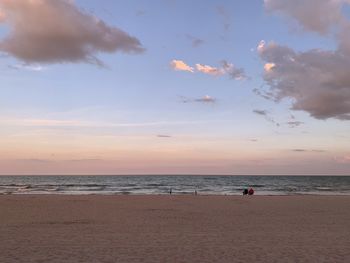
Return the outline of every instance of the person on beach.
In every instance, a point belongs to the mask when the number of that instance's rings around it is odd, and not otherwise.
[[[172,188],[170,188],[169,193],[171,196],[172,194]]]
[[[248,189],[246,187],[243,191],[243,195],[248,195]]]
[[[254,195],[254,191],[253,188],[250,188],[248,192],[248,195]]]

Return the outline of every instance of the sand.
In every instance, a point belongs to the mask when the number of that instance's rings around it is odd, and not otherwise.
[[[350,196],[255,196],[251,197],[235,196],[57,196],[27,196],[0,196],[0,263],[15,262],[181,262],[350,262]]]

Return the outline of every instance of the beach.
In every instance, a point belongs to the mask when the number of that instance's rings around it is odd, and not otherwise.
[[[1,195],[0,200],[0,262],[131,262],[350,262],[350,196],[222,196],[164,195],[48,195]]]

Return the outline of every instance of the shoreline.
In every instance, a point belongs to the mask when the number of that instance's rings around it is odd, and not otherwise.
[[[158,197],[169,196],[187,196],[200,197],[198,196],[207,197],[238,197],[242,196],[242,198],[266,197],[297,197],[295,196],[308,197],[350,197],[350,193],[346,193],[342,194],[338,193],[334,194],[317,194],[315,193],[309,194],[255,194],[252,196],[244,196],[241,194],[201,194],[199,193],[196,195],[192,193],[184,194],[185,193],[178,194],[174,193],[170,195],[171,194],[137,194],[131,193],[126,194],[116,193],[117,194],[99,193],[86,194],[80,193],[73,194],[71,193],[68,194],[64,193],[44,193],[40,194],[36,193],[33,194],[29,193],[0,193],[0,197],[3,196],[72,196],[70,197],[79,196],[117,196],[115,197],[122,196],[139,196],[150,197],[154,196]]]

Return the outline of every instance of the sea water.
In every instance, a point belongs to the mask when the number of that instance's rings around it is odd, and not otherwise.
[[[173,194],[193,194],[196,190],[198,194],[207,195],[241,195],[243,189],[252,187],[257,195],[350,195],[350,176],[214,176],[203,176],[197,175],[193,176],[175,175],[168,176],[154,175],[141,175],[139,176],[0,176],[0,194],[101,194],[105,195],[124,194],[140,195],[147,194],[161,195],[168,194],[171,188]]]

